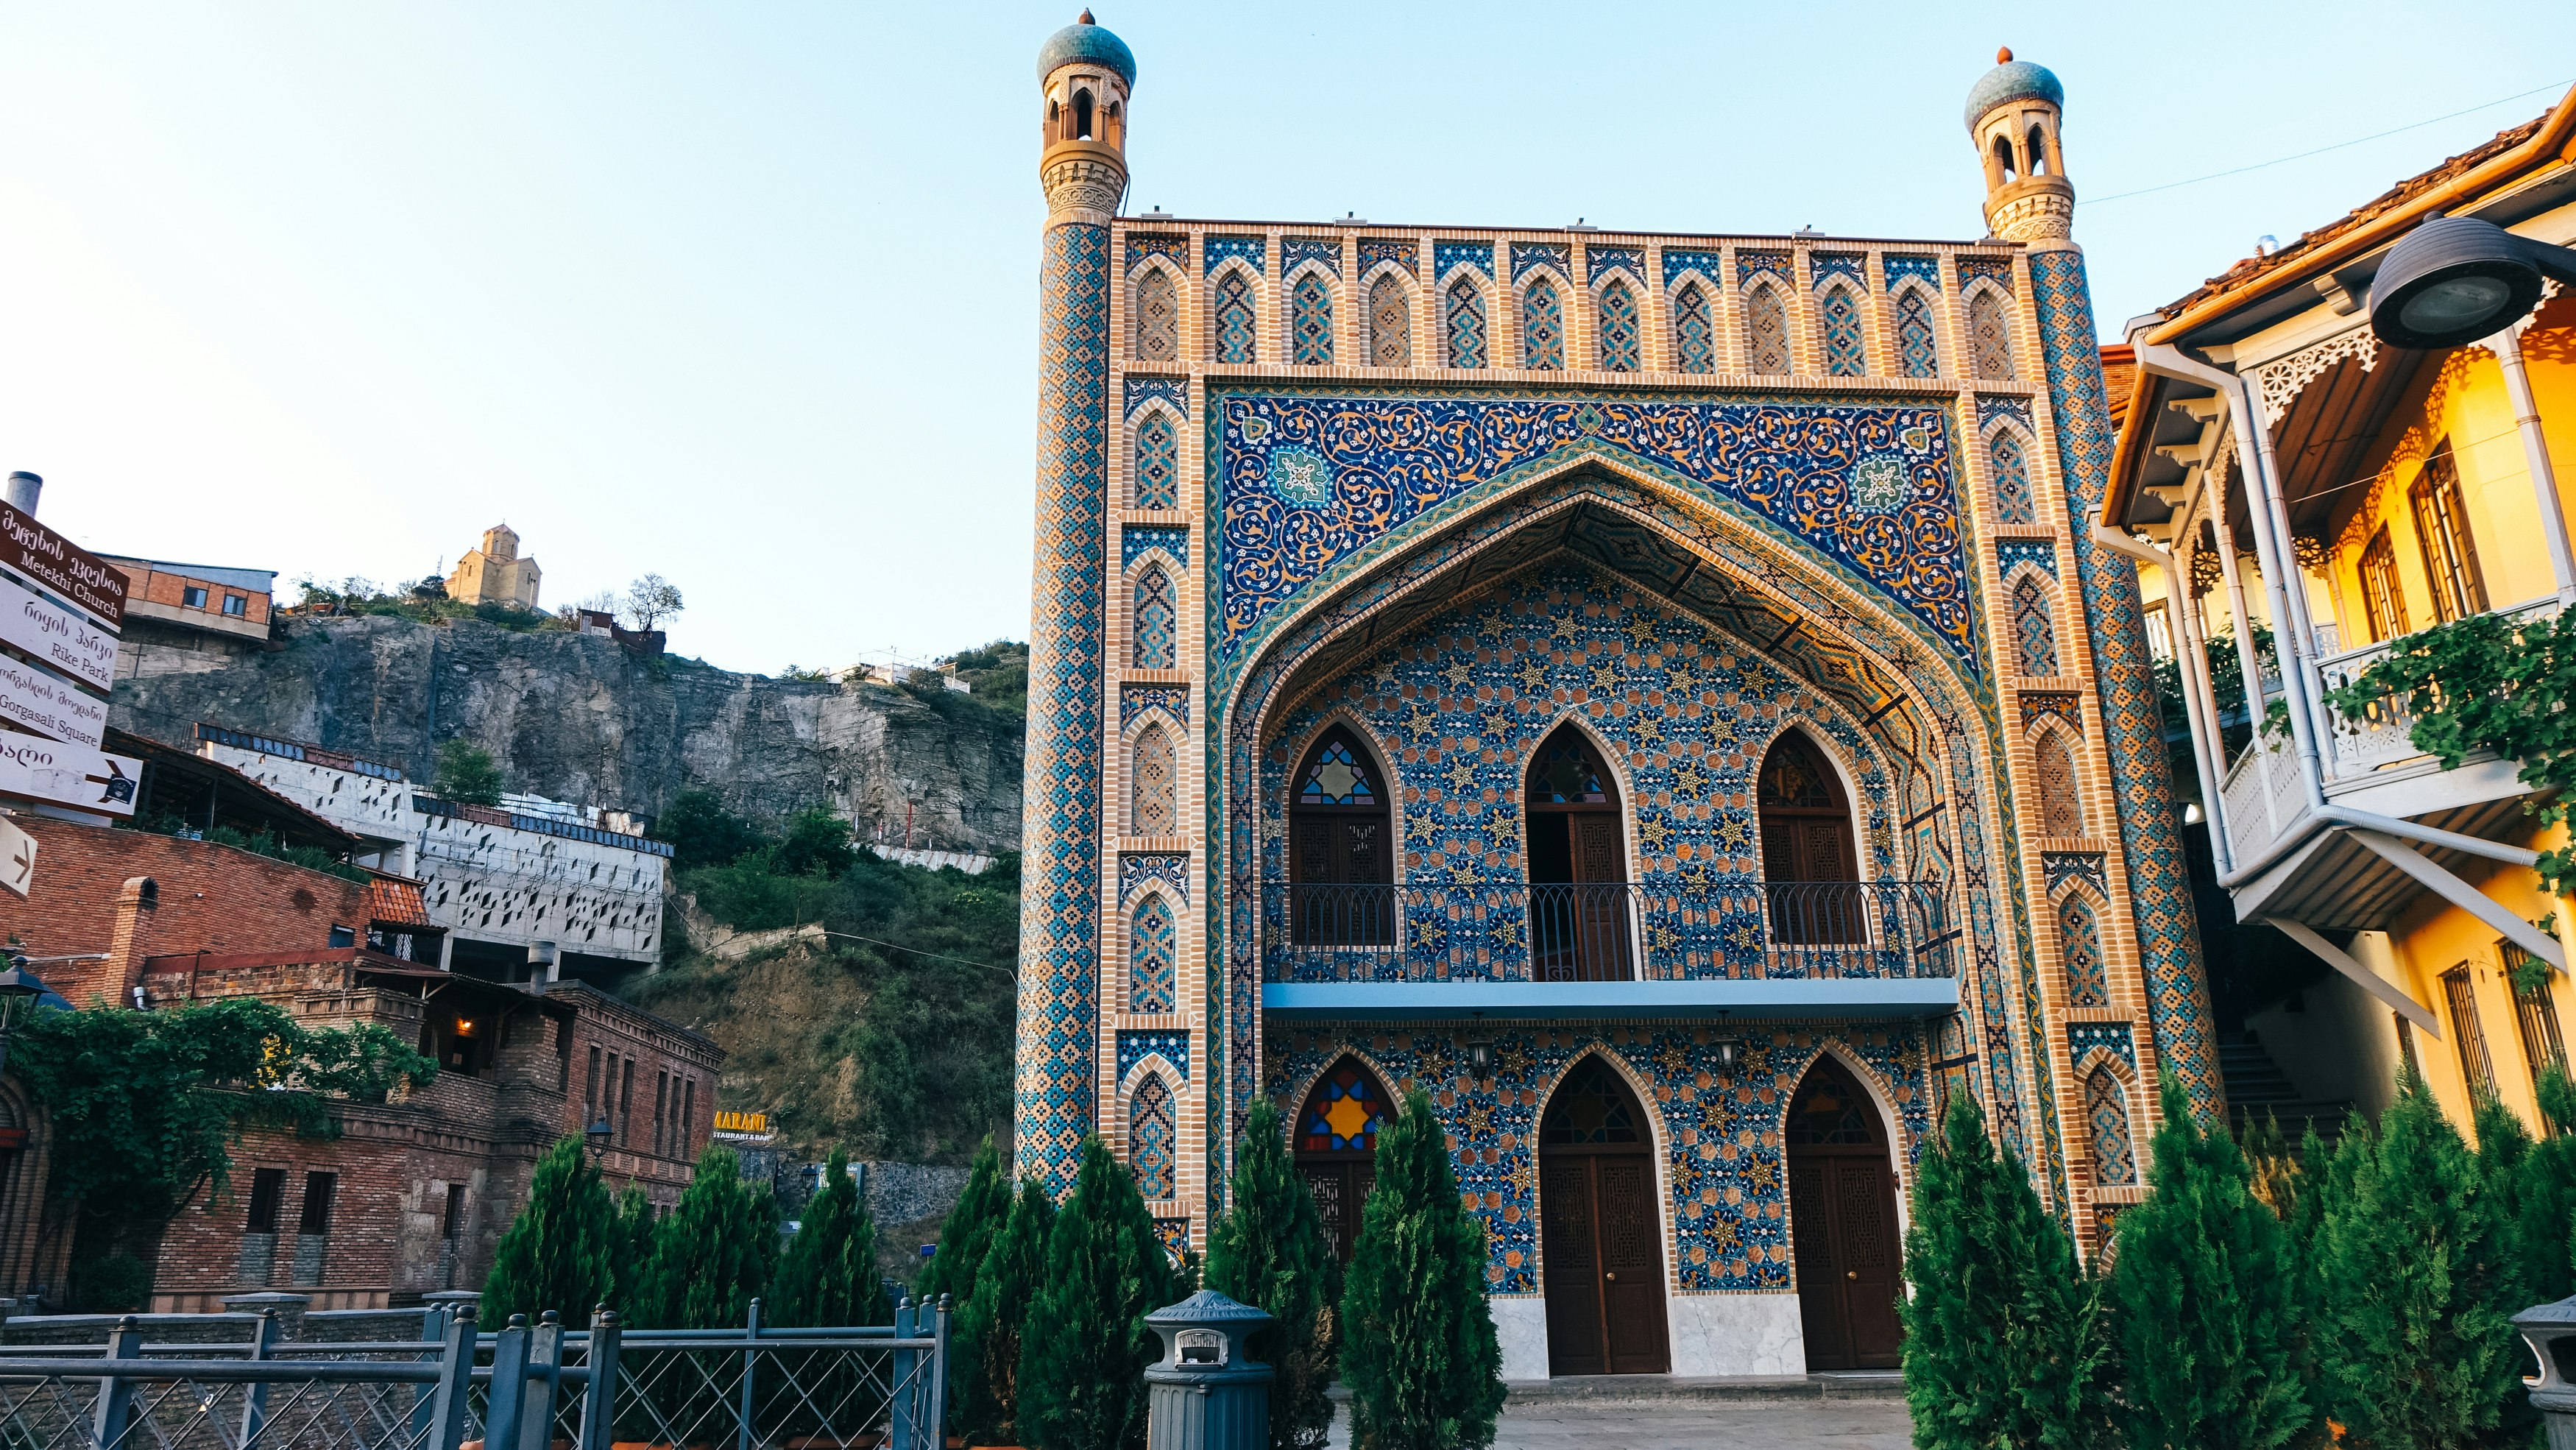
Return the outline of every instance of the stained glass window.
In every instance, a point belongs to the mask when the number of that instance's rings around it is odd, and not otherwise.
[[[1564,336],[1561,299],[1558,290],[1545,276],[1532,281],[1525,294],[1523,312],[1524,366],[1531,370],[1562,370],[1564,366]]]
[[[1168,417],[1158,412],[1149,414],[1136,430],[1132,489],[1133,507],[1142,510],[1177,510],[1177,434]]]
[[[2110,1003],[2106,973],[2096,918],[2088,903],[2079,895],[2070,893],[2059,906],[2059,918],[2061,945],[2067,981],[2069,1006],[2077,1007],[2108,1007]]]
[[[1230,269],[1220,274],[1216,284],[1216,359],[1223,364],[1250,364],[1256,361],[1256,326],[1252,283],[1242,270]]]
[[[1158,267],[1148,269],[1137,282],[1134,295],[1134,354],[1137,359],[1147,361],[1176,361],[1178,357],[1179,306],[1170,274]]]
[[[1679,371],[1690,374],[1714,373],[1716,366],[1715,330],[1708,295],[1696,280],[1685,283],[1672,299],[1676,359]]]
[[[2023,676],[2046,677],[2058,674],[2058,659],[2054,641],[2053,604],[2049,590],[2033,572],[2023,572],[2011,588],[2011,607],[2019,671]]]
[[[1129,1011],[1140,1013],[1168,1013],[1176,1010],[1177,975],[1176,962],[1176,925],[1172,910],[1159,895],[1149,897],[1135,910],[1131,931]]]
[[[2032,524],[2036,519],[2035,498],[2030,477],[2027,454],[2017,436],[2008,429],[1999,428],[1991,437],[1989,459],[1998,516],[2002,522],[2010,524]]]
[[[1446,343],[1449,367],[1471,369],[1485,366],[1487,354],[1486,311],[1482,292],[1472,277],[1461,275],[1450,285],[1446,297]]]
[[[1768,283],[1757,286],[1747,297],[1747,349],[1751,370],[1758,374],[1788,374],[1792,369],[1789,335],[1785,307],[1778,290]]]
[[[1159,564],[1152,564],[1138,577],[1133,590],[1133,642],[1130,667],[1138,669],[1167,670],[1176,668],[1176,632],[1177,612],[1175,591],[1169,575]]]
[[[1860,308],[1850,288],[1837,285],[1826,289],[1820,308],[1825,366],[1829,376],[1861,377],[1867,369]]]
[[[1411,308],[1409,294],[1401,281],[1392,273],[1385,273],[1371,286],[1369,295],[1370,361],[1372,366],[1396,368],[1411,366],[1410,334]]]
[[[1160,723],[1149,725],[1137,736],[1131,748],[1130,786],[1131,790],[1130,833],[1141,836],[1170,836],[1178,834],[1176,799],[1176,760],[1173,742]]]
[[[1969,332],[1974,374],[1979,378],[2010,379],[2012,374],[2008,320],[1999,293],[1989,287],[1971,294],[1968,309]]]
[[[1173,1096],[1158,1074],[1149,1072],[1141,1081],[1130,1104],[1128,1130],[1128,1160],[1135,1175],[1140,1196],[1149,1201],[1168,1199],[1175,1194],[1174,1175],[1176,1160],[1177,1128]]]
[[[1617,372],[1639,371],[1641,332],[1638,309],[1632,293],[1624,282],[1614,280],[1601,290],[1599,306],[1600,337],[1599,342],[1600,365],[1603,370]]]
[[[2125,1186],[2137,1182],[2129,1118],[2123,1090],[2107,1065],[2096,1068],[2088,1077],[2085,1086],[2086,1115],[2097,1186]]]
[[[1542,1125],[1542,1143],[1558,1145],[1599,1144],[1638,1144],[1646,1141],[1631,1095],[1598,1057],[1588,1057],[1571,1070],[1551,1098]]]
[[[2035,763],[2044,835],[2056,838],[2073,838],[2085,835],[2084,815],[2073,755],[2062,733],[2048,729],[2035,740]]]
[[[1898,359],[1904,377],[1932,378],[1938,374],[1938,353],[1930,295],[1921,287],[1907,287],[1898,293],[1896,302]]]
[[[1794,1146],[1869,1145],[1878,1141],[1872,1126],[1872,1111],[1855,1086],[1840,1073],[1820,1065],[1808,1077],[1791,1106],[1785,1122],[1784,1141]]]
[[[1333,305],[1331,288],[1320,273],[1309,271],[1300,278],[1293,293],[1292,333],[1296,364],[1306,366],[1330,366],[1333,360]]]
[[[1301,805],[1375,805],[1379,798],[1364,757],[1356,753],[1345,739],[1337,737],[1327,741],[1315,757],[1299,789],[1297,803]]]
[[[1360,1064],[1346,1059],[1325,1075],[1314,1089],[1297,1121],[1297,1150],[1301,1153],[1375,1153],[1377,1131],[1391,1116],[1384,1091]]]

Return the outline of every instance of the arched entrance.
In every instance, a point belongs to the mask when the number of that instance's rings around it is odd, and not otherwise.
[[[1533,974],[1538,981],[1626,980],[1633,977],[1623,829],[1615,776],[1604,766],[1592,741],[1568,722],[1549,735],[1532,758],[1525,782]]]
[[[1393,845],[1388,792],[1374,758],[1349,728],[1334,726],[1316,740],[1293,778],[1290,808],[1289,893],[1294,942],[1299,948],[1326,950],[1385,948],[1394,944]]]
[[[1877,1110],[1845,1069],[1829,1057],[1821,1057],[1802,1080],[1784,1124],[1790,1188],[1794,1265],[1809,1370],[1889,1368],[1900,1364],[1901,1332],[1897,1309],[1901,1253],[1891,1160]]]
[[[1373,1159],[1379,1127],[1392,1116],[1390,1100],[1381,1083],[1355,1059],[1345,1058],[1323,1074],[1295,1119],[1294,1156],[1297,1168],[1316,1204],[1326,1240],[1344,1264],[1349,1261],[1359,1227],[1361,1211],[1374,1180]]]
[[[1661,1373],[1669,1370],[1661,1223],[1647,1119],[1625,1083],[1599,1057],[1588,1057],[1571,1069],[1549,1100],[1539,1132],[1541,1233],[1551,1374]]]
[[[1804,731],[1790,728],[1777,738],[1766,756],[1756,784],[1763,871],[1775,943],[1792,946],[1860,943],[1867,938],[1850,806],[1837,773],[1828,766]]]

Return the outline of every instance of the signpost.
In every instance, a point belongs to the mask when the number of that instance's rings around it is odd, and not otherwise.
[[[102,691],[112,690],[117,652],[117,633],[100,627],[78,611],[63,606],[0,575],[0,640]]]
[[[0,717],[38,734],[95,748],[102,747],[107,721],[107,703],[52,672],[7,655],[0,655]]]
[[[125,574],[12,506],[0,502],[0,569],[11,570],[58,594],[94,616],[112,634],[120,631],[129,586]]]
[[[22,897],[29,896],[37,848],[35,839],[6,818],[0,816],[0,885]]]
[[[0,734],[0,795],[12,795],[109,815],[132,816],[143,762],[139,759],[13,732]]]
[[[102,750],[129,582],[124,574],[14,506],[0,501],[0,644],[15,653],[0,653],[0,775],[0,799],[13,798],[101,817],[134,815],[143,762]],[[36,844],[20,827],[0,819],[0,883],[24,895]]]

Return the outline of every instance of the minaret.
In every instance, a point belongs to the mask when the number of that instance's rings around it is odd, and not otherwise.
[[[1135,67],[1131,52],[1085,12],[1041,47],[1037,69],[1042,88],[1040,180],[1049,206],[1042,244],[1040,371],[1023,844],[1023,900],[1015,1074],[1015,1164],[1060,1192],[1068,1187],[1094,1118],[1093,1089],[1099,1006],[1100,798],[1104,727],[1107,381],[1110,284],[1109,225],[1127,184],[1123,142]]]
[[[2066,177],[2060,139],[2063,93],[2059,80],[2046,68],[2015,60],[2009,47],[1998,50],[1998,64],[1973,88],[1966,107],[1966,122],[1984,160],[1986,194],[1984,208],[1990,234],[2006,240],[2032,242],[2069,238],[2075,192]]]

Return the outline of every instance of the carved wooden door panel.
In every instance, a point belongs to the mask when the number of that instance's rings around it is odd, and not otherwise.
[[[1627,902],[1624,887],[1626,873],[1622,858],[1620,820],[1616,814],[1584,812],[1570,815],[1575,881],[1572,905],[1577,941],[1576,980],[1625,980],[1631,977]]]
[[[1902,1331],[1897,1309],[1901,1249],[1897,1233],[1892,1179],[1885,1161],[1877,1159],[1845,1158],[1833,1159],[1835,1238],[1842,1260],[1841,1288],[1845,1297],[1852,1356],[1857,1368],[1896,1367],[1900,1362]]]
[[[1808,1369],[1852,1369],[1851,1336],[1842,1285],[1842,1267],[1832,1231],[1827,1167],[1832,1159],[1791,1163],[1789,1179],[1794,1238],[1793,1257]]]
[[[1664,1290],[1660,1251],[1660,1219],[1654,1198],[1654,1176],[1651,1161],[1643,1156],[1593,1157],[1608,1369],[1612,1373],[1665,1373],[1670,1366],[1665,1335]]]
[[[1569,1157],[1543,1162],[1541,1187],[1543,1254],[1551,1375],[1601,1374],[1607,1371],[1600,1298],[1600,1264],[1595,1250],[1591,1158]]]
[[[1346,1265],[1351,1258],[1366,1200],[1374,1180],[1373,1163],[1357,1161],[1304,1161],[1298,1168],[1316,1205],[1326,1243]]]

